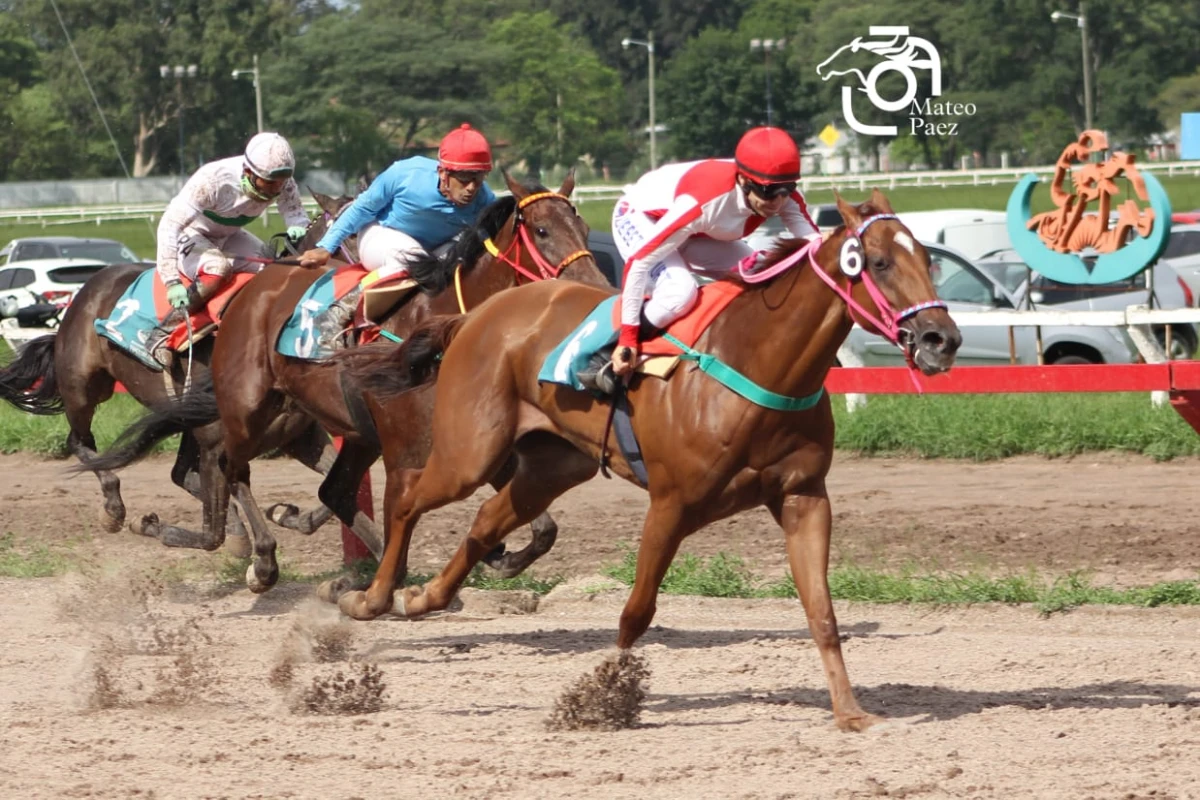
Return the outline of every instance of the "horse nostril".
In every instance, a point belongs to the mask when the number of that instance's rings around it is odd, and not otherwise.
[[[919,343],[922,348],[939,354],[946,353],[952,353],[956,351],[959,343],[958,338],[953,336],[947,337],[940,329],[930,329],[921,333],[919,339]]]

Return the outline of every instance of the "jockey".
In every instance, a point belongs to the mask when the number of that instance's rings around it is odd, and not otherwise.
[[[800,153],[791,136],[777,127],[757,127],[744,134],[737,146],[734,159],[715,159],[663,166],[645,175],[615,204],[612,227],[615,242],[626,263],[622,296],[621,331],[612,362],[615,375],[626,375],[637,363],[639,339],[647,338],[691,310],[699,294],[695,272],[718,278],[754,251],[742,240],[768,218],[777,214],[796,238],[820,239],[819,231],[807,212],[806,202],[796,185],[800,177]]]
[[[322,344],[333,349],[354,312],[364,286],[405,273],[410,262],[450,243],[483,209],[495,200],[495,194],[483,181],[492,168],[492,153],[485,137],[465,123],[442,138],[437,161],[421,156],[396,161],[373,181],[338,218],[315,248],[302,254],[300,264],[305,267],[323,267],[345,239],[358,232],[358,249],[363,266],[372,271],[354,289],[313,320]]]
[[[288,141],[278,133],[264,132],[251,137],[244,154],[207,163],[195,172],[165,210],[158,227],[157,272],[167,289],[167,299],[173,310],[150,334],[145,346],[163,366],[170,366],[172,355],[164,342],[184,316],[200,308],[217,293],[229,274],[260,271],[264,265],[246,258],[270,257],[264,242],[243,228],[275,202],[286,223],[288,238],[301,239],[309,223],[294,179],[295,159]],[[190,286],[183,286],[181,275],[191,280]]]

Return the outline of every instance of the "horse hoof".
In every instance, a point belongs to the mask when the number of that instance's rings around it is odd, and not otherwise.
[[[372,620],[388,610],[387,608],[376,611],[371,608],[367,593],[363,591],[352,591],[344,594],[338,599],[338,606],[342,613],[356,620],[365,621]]]
[[[278,503],[271,506],[266,513],[268,519],[277,525],[284,527],[290,527],[286,522],[293,519],[299,514],[299,508],[295,505],[284,503]]]
[[[259,580],[256,571],[255,566],[252,562],[248,568],[246,574],[246,583],[247,587],[252,593],[261,594],[269,590],[274,584],[274,582],[264,582]]]
[[[863,732],[876,725],[887,722],[887,718],[869,713],[863,713],[861,714],[836,720],[837,727],[844,732]]]
[[[246,558],[250,556],[252,551],[248,536],[243,535],[237,536],[231,536],[227,535],[224,542],[224,546],[227,552],[237,558]]]
[[[108,533],[117,533],[124,527],[125,521],[125,517],[123,513],[119,516],[115,516],[111,514],[106,510],[102,510],[100,517],[100,522],[103,529]]]
[[[333,604],[338,604],[340,598],[349,591],[354,588],[354,580],[349,576],[344,575],[337,578],[326,581],[322,583],[318,586],[317,593],[318,598],[325,602]]]
[[[150,537],[155,537],[153,528],[157,528],[160,523],[156,514],[151,513],[140,517],[130,522],[128,527],[130,531],[136,535]]]

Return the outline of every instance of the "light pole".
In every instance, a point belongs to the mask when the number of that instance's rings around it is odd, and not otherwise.
[[[657,166],[656,143],[655,96],[655,52],[652,30],[648,34],[647,41],[626,38],[622,40],[622,47],[627,49],[631,45],[638,45],[646,48],[648,52],[649,72],[649,116],[650,138],[650,166],[652,170]]]
[[[232,71],[232,77],[235,79],[244,74],[251,75],[255,92],[256,106],[257,132],[261,133],[264,129],[262,97],[259,67],[259,59],[258,54],[253,54],[253,69],[236,69]]]
[[[1078,15],[1059,11],[1052,12],[1051,17],[1052,21],[1067,19],[1075,20],[1081,34],[1081,46],[1083,65],[1084,96],[1085,110],[1085,131],[1093,128],[1093,98],[1092,93],[1089,48],[1087,30],[1087,20],[1085,12],[1085,3],[1080,0]]]
[[[184,106],[182,84],[184,77],[195,78],[198,72],[198,67],[194,64],[186,65],[160,66],[160,75],[164,80],[174,74],[176,80],[177,98],[178,142],[179,173],[182,178],[185,174],[184,115]]]
[[[781,50],[786,44],[786,39],[750,39],[750,51],[764,51],[766,78],[766,98],[767,126],[773,126],[773,115],[771,85],[771,66],[770,53],[774,50]]]

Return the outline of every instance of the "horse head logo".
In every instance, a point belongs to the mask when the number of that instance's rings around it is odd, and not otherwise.
[[[857,36],[850,44],[842,46],[816,68],[823,80],[853,74],[861,85],[858,90],[866,93],[871,103],[880,110],[894,112],[909,106],[917,95],[918,83],[915,69],[927,70],[931,73],[932,95],[937,97],[942,91],[940,55],[929,40],[909,35],[908,26],[870,26],[869,36],[880,38],[867,40]],[[852,104],[853,86],[842,86],[843,113],[847,122],[853,130],[868,135],[896,136],[898,131],[895,125],[870,125],[859,121],[854,114]],[[865,76],[859,68],[826,69],[848,51],[852,54],[862,51],[870,52],[880,59]],[[890,100],[880,96],[875,83],[887,72],[896,72],[905,79],[907,89],[899,99]]]

